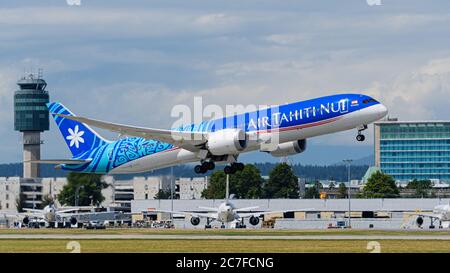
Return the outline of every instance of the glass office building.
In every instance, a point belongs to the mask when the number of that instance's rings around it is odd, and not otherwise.
[[[428,179],[438,179],[441,181],[450,181],[450,121],[413,121],[403,122],[395,120],[389,120],[375,123],[375,165],[381,169],[381,171],[394,177],[395,180],[407,181],[415,179],[421,180]]]

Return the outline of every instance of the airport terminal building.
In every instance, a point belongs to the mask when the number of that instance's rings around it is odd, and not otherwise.
[[[374,130],[375,138],[375,167],[380,168],[382,172],[391,175],[396,181],[424,180],[428,179],[437,181],[450,182],[450,121],[399,121],[394,119],[375,123]]]

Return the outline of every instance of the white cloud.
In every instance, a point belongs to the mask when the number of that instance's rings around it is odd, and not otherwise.
[[[303,45],[309,42],[309,38],[308,38],[304,35],[296,33],[292,33],[294,34],[273,34],[265,37],[266,40],[273,43],[285,46],[298,46]]]
[[[210,14],[202,15],[198,17],[194,20],[195,22],[196,23],[200,25],[207,25],[223,23],[231,20],[231,18],[222,13],[217,13],[219,14]]]
[[[450,114],[450,110],[447,106],[450,95],[450,58],[434,59],[422,66],[400,74],[393,80],[389,82],[374,82],[367,92],[379,98],[389,107],[391,116],[396,116],[403,120],[422,119],[446,119]]]

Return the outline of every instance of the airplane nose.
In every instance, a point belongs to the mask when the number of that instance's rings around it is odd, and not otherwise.
[[[380,115],[380,119],[381,118],[385,117],[388,113],[388,111],[387,107],[380,103],[379,106],[379,110],[378,110]]]

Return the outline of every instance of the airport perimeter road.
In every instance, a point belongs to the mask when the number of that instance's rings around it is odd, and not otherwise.
[[[450,235],[291,235],[251,235],[253,236],[237,235],[230,236],[224,235],[167,235],[145,234],[1,234],[0,239],[81,239],[103,239],[112,240],[129,239],[158,240],[164,239],[173,240],[450,240]]]

